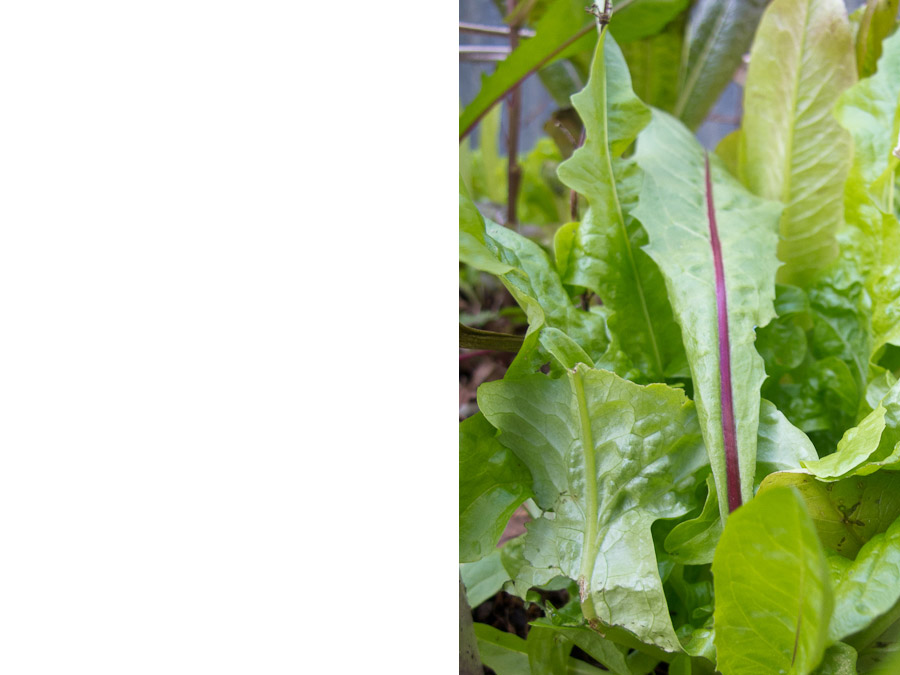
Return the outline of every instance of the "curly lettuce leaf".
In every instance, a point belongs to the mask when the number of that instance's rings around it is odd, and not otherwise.
[[[526,556],[532,568],[529,581],[563,574],[578,582],[584,616],[601,624],[625,629],[642,641],[670,652],[682,650],[670,621],[655,554],[651,526],[656,519],[679,517],[698,505],[695,490],[696,473],[704,468],[706,460],[694,406],[681,391],[661,384],[639,386],[608,372],[579,366],[558,380],[538,375],[483,384],[477,400],[487,419],[500,430],[499,439],[531,469],[537,504],[548,513],[528,525]]]
[[[739,175],[752,192],[764,198],[782,201],[785,206],[779,225],[778,257],[786,264],[778,271],[778,281],[803,286],[838,256],[836,234],[842,223],[843,185],[850,167],[851,145],[849,135],[830,114],[839,94],[856,82],[856,70],[846,9],[842,0],[774,0],[764,13],[752,47],[744,95]]]

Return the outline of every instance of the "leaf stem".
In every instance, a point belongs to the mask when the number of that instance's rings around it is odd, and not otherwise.
[[[507,225],[517,225],[517,202],[521,178],[521,169],[518,163],[519,136],[521,124],[521,86],[517,83],[510,92],[507,109],[507,144],[508,174]],[[519,45],[518,23],[510,24],[509,42],[510,52],[514,52]],[[507,10],[510,14],[515,10],[516,0],[507,0]]]
[[[713,258],[714,262],[718,327],[721,415],[726,468],[728,509],[731,513],[742,504],[740,469],[738,459],[730,358],[730,344],[728,322],[727,297],[722,253],[717,227],[711,179],[709,156],[705,153],[705,180],[707,209]]]

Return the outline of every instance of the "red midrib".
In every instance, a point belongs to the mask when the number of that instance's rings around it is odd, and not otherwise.
[[[733,400],[728,321],[727,299],[723,261],[715,214],[709,158],[707,153],[705,159],[705,177],[707,210],[715,272],[715,276],[720,374],[720,393],[722,428],[726,465],[727,487],[729,512],[742,505],[740,472],[738,459]]]

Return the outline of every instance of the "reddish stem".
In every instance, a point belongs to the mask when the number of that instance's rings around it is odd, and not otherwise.
[[[459,355],[459,360],[460,362],[476,357],[487,355],[493,353],[493,350],[478,350],[474,351],[465,353]]]
[[[715,274],[720,372],[720,393],[723,439],[725,451],[727,486],[729,511],[732,512],[742,504],[740,472],[737,449],[730,357],[730,347],[726,290],[724,270],[721,248],[717,227],[714,204],[709,158],[707,153],[705,157],[705,173],[706,199]]]

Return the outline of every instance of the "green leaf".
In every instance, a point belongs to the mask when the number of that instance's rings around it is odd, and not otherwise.
[[[529,328],[519,352],[509,370],[512,375],[534,372],[551,359],[555,361],[540,343],[540,333],[545,325],[562,331],[599,367],[607,368],[631,377],[638,375],[607,326],[608,308],[594,306],[588,312],[574,306],[546,252],[535,242],[509,229],[489,221],[485,222],[466,195],[460,192],[461,242],[465,222],[470,236],[466,247],[461,243],[460,258],[477,269],[497,274],[504,285],[527,315]]]
[[[500,591],[505,583],[510,580],[510,576],[503,564],[500,549],[495,549],[487,556],[475,562],[460,564],[459,569],[470,607],[474,608],[490,598]]]
[[[900,0],[869,0],[866,5],[865,11],[861,19],[855,42],[855,50],[859,78],[869,77],[876,72],[877,63],[882,51],[882,41],[895,29]]]
[[[884,533],[876,535],[863,546],[852,563],[836,567],[839,571],[832,579],[835,591],[835,611],[831,619],[829,634],[830,640],[841,640],[864,629],[876,619],[890,610],[900,599],[900,520],[896,520]]]
[[[819,667],[814,671],[816,675],[857,675],[857,653],[854,648],[844,643],[838,642],[828,648]]]
[[[763,493],[733,513],[726,523],[713,563],[716,604],[715,611],[715,640],[718,669],[729,675],[757,675],[761,673],[810,673],[821,660],[825,649],[833,603],[826,559],[812,522],[799,495],[792,489],[779,489]]]
[[[734,75],[750,45],[766,4],[766,0],[700,0],[692,10],[686,38],[687,43],[681,67],[678,98],[673,113],[694,130],[699,126]]]
[[[755,484],[760,484],[766,476],[774,472],[799,469],[804,462],[816,459],[816,451],[808,437],[789,422],[781,412],[768,401],[762,399],[760,411]],[[708,496],[701,513],[696,518],[677,524],[667,536],[664,543],[665,549],[675,561],[689,565],[699,565],[713,562],[714,549],[722,533],[722,523],[719,512],[719,501],[712,478],[707,477]]]
[[[803,466],[818,478],[825,480],[834,480],[855,475],[865,475],[873,473],[884,466],[890,466],[900,462],[900,384],[895,384],[887,393],[874,410],[865,417],[857,426],[847,430],[834,453],[819,460],[804,462]]]
[[[659,33],[668,23],[682,12],[688,5],[690,0],[620,0],[615,2],[612,20],[610,24],[610,30],[618,43],[623,44]],[[603,5],[601,0],[597,5]]]
[[[532,675],[556,675],[566,670],[567,661],[573,644],[565,636],[537,623],[531,625],[526,641],[528,652],[529,663]]]
[[[578,582],[584,616],[610,626],[623,627],[644,642],[669,651],[680,651],[680,645],[669,620],[650,528],[655,519],[683,516],[696,503],[694,475],[706,465],[695,409],[681,391],[660,384],[641,386],[626,381],[609,372],[579,366],[559,380],[538,375],[483,384],[479,391],[479,406],[489,421],[501,431],[499,439],[525,462],[533,476],[537,503],[548,513],[527,525],[526,554],[535,575],[549,578],[561,573]]]
[[[628,65],[634,91],[640,100],[649,105],[669,112],[673,111],[678,95],[678,80],[687,12],[683,12],[657,34],[646,38],[621,45],[623,55]]]
[[[676,318],[681,327],[693,381],[695,399],[718,492],[723,520],[727,513],[727,494],[720,392],[720,376],[715,275],[706,203],[704,151],[690,132],[674,118],[654,110],[653,121],[639,137],[636,160],[646,174],[635,215],[650,235],[647,251],[661,268]],[[752,499],[761,385],[765,378],[764,363],[754,347],[755,327],[765,325],[774,317],[776,225],[781,206],[752,196],[726,171],[717,158],[711,157],[712,182],[727,292],[730,352],[738,452],[743,500]]]
[[[459,257],[460,261],[487,272],[494,274],[504,274],[512,269],[510,265],[499,262],[493,252],[488,249],[485,243],[485,221],[471,199],[460,175],[459,184]]]
[[[850,559],[854,559],[862,546],[874,536],[885,531],[900,515],[900,473],[882,471],[868,476],[857,476],[834,482],[823,482],[808,474],[797,472],[780,472],[772,474],[763,481],[758,494],[782,486],[791,486],[796,488],[802,496],[822,542],[825,547]]]
[[[619,675],[633,675],[628,666],[622,649],[593,630],[585,626],[556,625],[548,619],[538,619],[532,626],[542,626],[544,630],[558,633],[567,639],[601,664],[610,671]]]
[[[530,74],[559,58],[590,48],[596,38],[595,19],[585,14],[583,0],[556,0],[535,26],[536,36],[523,41],[496,69],[492,74],[483,80],[481,89],[472,102],[467,105],[460,116],[460,139],[464,138],[484,115],[512,88]]]
[[[559,166],[559,175],[564,184],[585,196],[591,205],[577,229],[574,242],[574,264],[567,268],[566,283],[587,288],[596,293],[612,311],[611,328],[620,337],[622,348],[636,366],[651,380],[661,380],[672,364],[683,359],[680,332],[673,319],[662,278],[656,265],[640,248],[646,241],[646,234],[629,213],[640,188],[640,175],[634,162],[620,158],[650,119],[650,110],[633,95],[627,67],[617,46],[604,32],[599,41],[587,88],[571,99],[585,124],[586,140],[570,159]]]
[[[763,198],[778,200],[786,205],[781,218],[778,256],[785,264],[778,272],[779,282],[804,285],[838,255],[835,234],[842,223],[843,185],[850,167],[851,143],[848,134],[829,114],[842,91],[856,82],[850,27],[842,0],[774,0],[765,12],[754,40],[744,94],[744,114],[741,136],[741,178],[752,191]]]
[[[460,491],[459,538],[460,562],[471,562],[488,555],[495,547],[513,513],[523,501],[533,495],[531,488],[531,475],[519,459],[497,440],[496,431],[480,413],[460,423],[459,428],[460,462]]]
[[[504,632],[485,624],[475,623],[474,630],[478,640],[478,648],[483,664],[494,670],[497,675],[530,675],[532,671],[529,664],[529,653],[526,641],[513,634]],[[584,662],[569,657],[566,662],[566,668],[562,672],[568,675],[603,675],[603,671]]]

